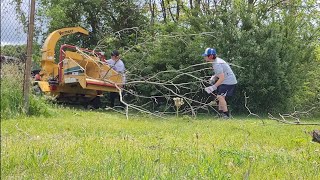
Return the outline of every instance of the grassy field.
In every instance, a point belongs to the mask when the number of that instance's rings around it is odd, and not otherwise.
[[[301,126],[281,124],[271,120],[265,120],[265,124],[256,119],[246,119],[220,120],[212,118],[206,118],[192,119],[187,117],[163,119],[158,119],[151,117],[133,117],[128,120],[122,115],[110,112],[96,112],[61,109],[56,116],[49,118],[31,118],[6,120],[1,122],[1,179],[155,179],[291,179],[320,179],[320,144],[311,142],[311,136],[306,133],[320,126]]]

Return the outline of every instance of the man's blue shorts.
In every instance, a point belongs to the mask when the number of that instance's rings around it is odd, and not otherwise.
[[[222,85],[218,86],[217,91],[217,95],[226,96],[233,96],[233,95],[235,91],[236,84],[231,85],[221,84]]]

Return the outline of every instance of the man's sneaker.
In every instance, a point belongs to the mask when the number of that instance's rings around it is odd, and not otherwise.
[[[229,119],[230,117],[223,113],[221,115],[222,120],[223,119]]]

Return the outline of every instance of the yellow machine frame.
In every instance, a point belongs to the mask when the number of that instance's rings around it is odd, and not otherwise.
[[[90,50],[84,49],[69,45],[62,45],[60,49],[60,58],[59,63],[55,63],[55,46],[59,39],[64,36],[77,33],[81,33],[85,35],[89,35],[89,32],[81,27],[70,27],[57,30],[51,33],[46,39],[42,49],[42,56],[40,76],[41,80],[37,82],[42,92],[56,97],[59,99],[66,101],[83,101],[88,102],[99,96],[104,92],[118,92],[122,83],[122,75],[113,70],[101,57],[99,52],[95,52]]]

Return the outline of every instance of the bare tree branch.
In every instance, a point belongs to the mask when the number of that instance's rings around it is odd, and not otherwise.
[[[300,119],[297,121],[290,121],[285,118],[289,118],[288,117],[292,118],[293,115],[297,115],[297,111],[295,111],[295,112],[288,115],[287,113],[287,115],[283,115],[279,113],[280,118],[278,118],[274,117],[271,113],[268,113],[268,117],[273,120],[277,120],[275,121],[286,124],[301,125],[320,125],[320,123],[304,123],[300,121]],[[314,109],[316,108],[313,108],[309,109],[309,110],[305,112],[301,112],[300,114],[307,114]],[[292,119],[296,119],[299,117],[295,117]]]
[[[245,108],[248,110],[249,114],[247,117],[249,117],[251,115],[255,116],[259,118],[261,117],[256,114],[251,112],[252,111],[248,108],[247,103],[248,100],[246,100],[250,98],[247,96],[246,97],[246,92],[244,93],[245,99]],[[263,123],[264,125],[264,121],[262,121]]]

